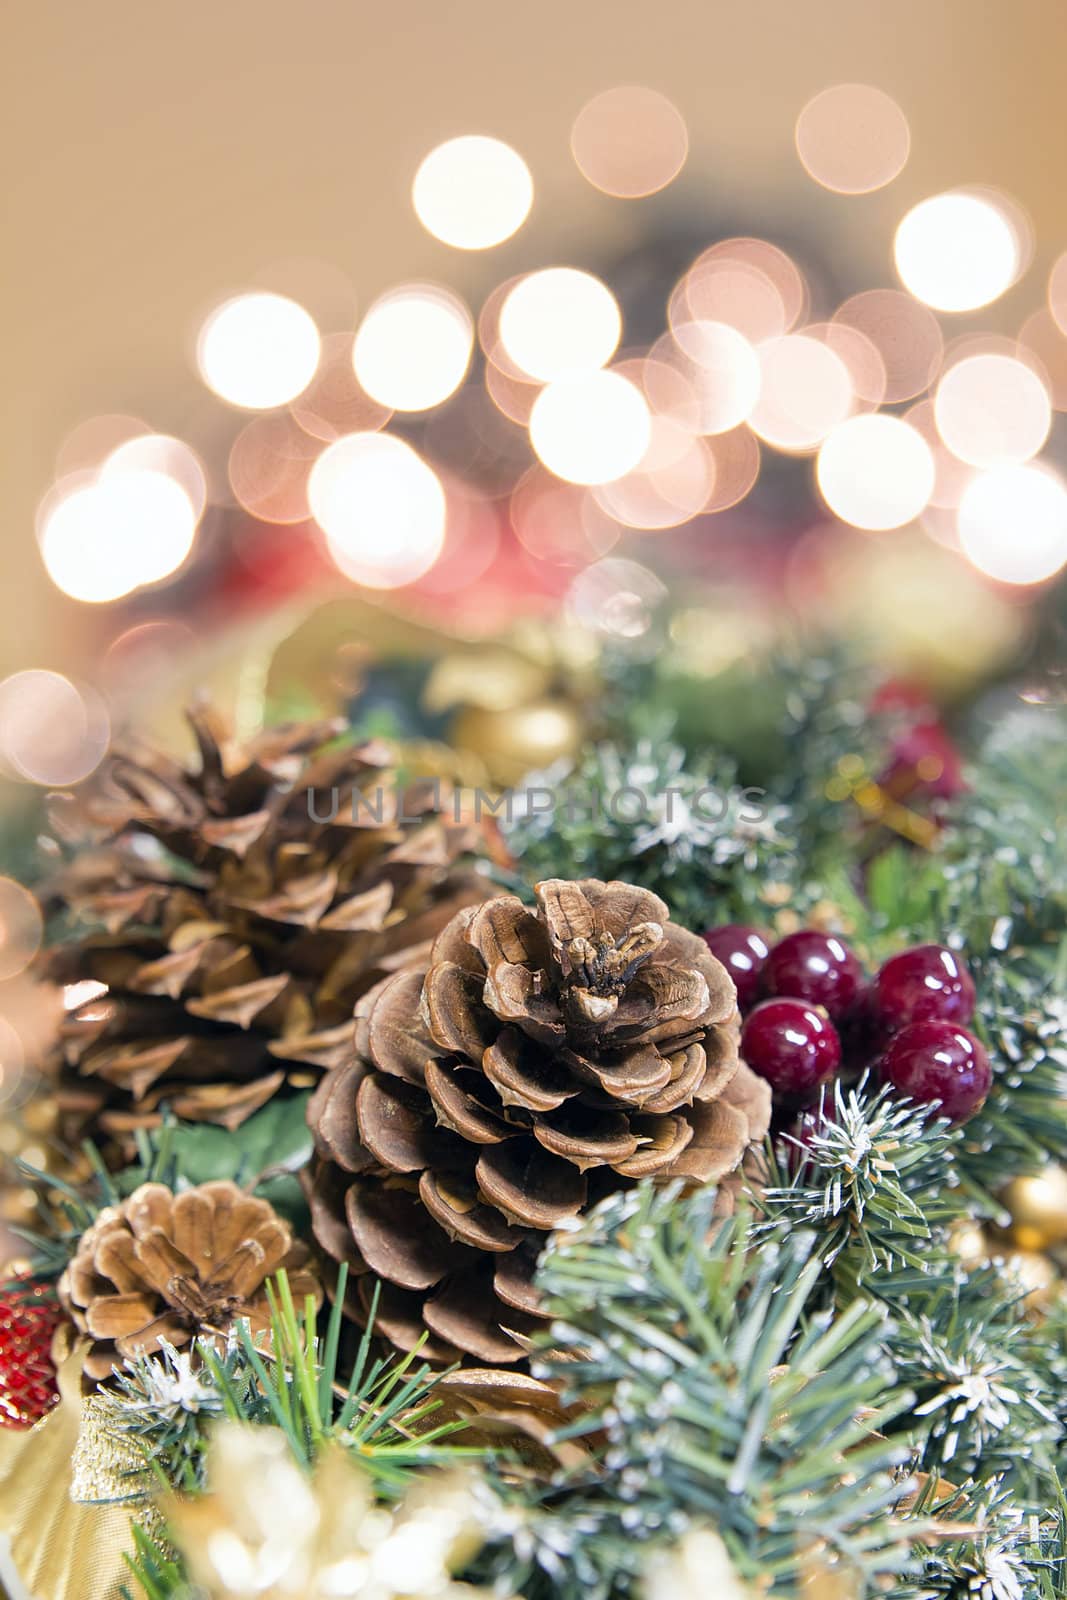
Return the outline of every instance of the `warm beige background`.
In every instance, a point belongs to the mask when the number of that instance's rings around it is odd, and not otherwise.
[[[755,215],[812,216],[858,258],[868,284],[891,281],[889,242],[895,218],[922,194],[956,183],[989,182],[1014,192],[1037,224],[1038,252],[1029,278],[998,312],[1009,324],[1037,301],[1048,260],[1067,245],[1064,169],[1067,6],[1057,0],[693,0],[463,0],[308,0],[183,0],[41,0],[8,8],[3,154],[8,217],[3,306],[3,541],[0,571],[0,665],[60,666],[74,659],[85,611],[55,595],[38,565],[32,517],[64,432],[85,415],[129,410],[208,449],[232,427],[220,404],[205,400],[188,358],[197,319],[214,299],[288,256],[316,256],[335,263],[353,279],[361,305],[390,279],[429,272],[475,295],[519,263],[588,258],[593,238],[625,239],[632,209],[592,193],[568,156],[569,123],[587,96],[618,81],[645,81],[673,97],[691,131],[690,191],[742,197]],[[463,131],[489,131],[514,142],[532,165],[538,190],[534,220],[515,243],[475,259],[448,250],[421,232],[407,198],[416,161],[438,140]],[[796,111],[819,88],[849,78],[880,84],[898,98],[912,123],[913,156],[901,179],[878,196],[849,201],[826,195],[802,176],[791,145]]]

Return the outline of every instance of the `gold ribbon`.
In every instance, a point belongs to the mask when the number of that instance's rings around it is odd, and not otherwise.
[[[75,1459],[82,1431],[85,1403],[80,1389],[85,1346],[73,1350],[59,1366],[60,1403],[29,1431],[0,1430],[0,1533],[7,1536],[7,1550],[0,1554],[0,1575],[13,1597],[32,1596],[34,1600],[120,1600],[120,1583],[130,1576],[123,1555],[133,1550],[130,1510],[122,1504],[83,1504],[72,1499]],[[81,1445],[82,1473],[87,1473],[86,1444]],[[98,1472],[92,1479],[94,1488],[100,1490],[104,1480]]]

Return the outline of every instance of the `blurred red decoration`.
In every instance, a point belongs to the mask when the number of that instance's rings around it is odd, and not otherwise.
[[[47,1415],[59,1399],[55,1368],[51,1355],[53,1336],[63,1314],[53,1292],[48,1286],[11,1280],[0,1290],[0,1426],[19,1429],[28,1428]]]

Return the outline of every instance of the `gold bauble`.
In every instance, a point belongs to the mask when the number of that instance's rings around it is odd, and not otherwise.
[[[1011,1216],[1010,1234],[1014,1243],[1023,1251],[1043,1250],[1067,1241],[1067,1169],[1050,1165],[1037,1174],[1016,1178],[1008,1184],[999,1197]]]
[[[573,706],[562,700],[546,697],[506,711],[468,705],[456,716],[451,729],[451,742],[460,751],[470,751],[481,757],[493,781],[504,785],[517,783],[528,773],[545,768],[560,758],[575,756],[580,746],[584,731],[581,717]]]
[[[954,1224],[950,1231],[947,1243],[949,1249],[967,1270],[974,1270],[986,1263],[989,1258],[988,1240],[980,1223],[972,1219],[965,1219]]]
[[[1038,1315],[1046,1309],[1056,1290],[1059,1280],[1055,1267],[1048,1257],[1038,1252],[1027,1250],[1018,1250],[1006,1257],[1005,1266],[1008,1272],[1017,1279],[1024,1292],[1023,1305],[1031,1315]]]

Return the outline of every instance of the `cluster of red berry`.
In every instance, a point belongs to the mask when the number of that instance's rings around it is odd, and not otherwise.
[[[743,1018],[741,1052],[748,1065],[768,1081],[777,1095],[795,1100],[807,1096],[843,1068],[853,1073],[871,1067],[901,1094],[934,1108],[958,1124],[980,1109],[992,1083],[992,1069],[985,1048],[967,1028],[975,1009],[975,985],[956,953],[939,945],[916,946],[889,959],[869,982],[858,959],[841,939],[812,930],[796,931],[771,947],[755,928],[732,924],[707,931],[704,940],[733,977]]]
[[[47,1286],[11,1280],[0,1286],[0,1427],[27,1428],[47,1414],[59,1398],[55,1368],[51,1356],[52,1339],[63,1316],[54,1291]]]

